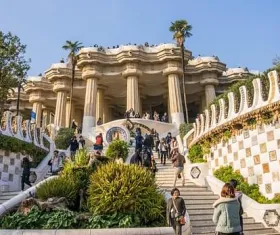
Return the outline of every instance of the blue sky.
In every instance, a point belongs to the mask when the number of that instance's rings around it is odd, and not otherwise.
[[[273,58],[280,53],[280,16],[279,12],[280,6],[280,0],[236,0],[232,1],[218,0],[145,0],[138,1],[128,0],[27,0],[2,0],[0,7],[0,30],[6,32],[10,31],[20,37],[23,43],[27,45],[27,57],[32,59],[31,69],[28,75],[37,75],[48,69],[52,63],[57,62],[68,54],[60,48],[66,40],[77,40],[88,46],[96,44],[106,46],[111,46],[119,44],[135,43],[142,44],[147,41],[151,44],[158,44],[162,42],[172,42],[172,35],[168,29],[171,21],[179,19],[186,19],[193,27],[193,36],[187,42],[187,48],[192,51],[194,56],[200,55],[205,56],[217,55],[229,67],[236,67],[240,66],[262,71],[271,67]]]

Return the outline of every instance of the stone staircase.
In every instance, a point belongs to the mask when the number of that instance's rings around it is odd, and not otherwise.
[[[190,217],[193,235],[215,235],[215,226],[212,220],[214,210],[212,204],[220,197],[215,194],[205,186],[199,186],[187,179],[186,179],[184,188],[182,185],[182,179],[177,179],[176,187],[179,189],[184,200]],[[157,162],[158,171],[156,175],[157,182],[160,187],[169,193],[173,187],[174,174],[174,170],[169,160],[167,160],[167,164],[163,166],[158,158],[156,153],[154,153],[155,158]],[[270,228],[266,228],[262,223],[255,222],[253,218],[244,216],[244,235],[263,234],[280,234],[280,233],[276,233],[274,229]]]
[[[4,203],[6,201],[7,201],[13,197],[19,194],[21,192],[16,191],[14,192],[3,192],[1,193],[0,191],[0,205]]]

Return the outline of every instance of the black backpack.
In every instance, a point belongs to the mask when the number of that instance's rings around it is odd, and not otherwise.
[[[143,155],[143,166],[146,167],[150,167],[151,165],[151,160],[148,152],[144,152]]]

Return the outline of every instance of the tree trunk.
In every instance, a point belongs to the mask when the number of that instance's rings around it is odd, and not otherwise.
[[[184,43],[182,43],[180,47],[181,47],[181,51],[182,67],[183,73],[182,77],[183,89],[184,102],[185,110],[186,122],[189,123],[188,114],[187,102],[186,97],[185,81],[185,67],[184,52]]]
[[[73,91],[74,80],[75,74],[75,66],[74,57],[73,55],[71,59],[72,65],[72,72],[71,81],[70,96],[70,100],[69,115],[69,128],[71,128],[71,127],[72,121],[71,123],[72,117],[72,107]]]

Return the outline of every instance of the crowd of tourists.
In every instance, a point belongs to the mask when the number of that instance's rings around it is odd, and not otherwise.
[[[152,116],[149,112],[144,112],[142,119],[151,120],[159,121],[168,123],[169,122],[167,113],[165,112],[160,118],[160,114],[156,111],[155,110]],[[133,108],[132,108],[125,112],[124,117],[127,118],[141,118],[141,116],[139,112],[135,112]]]

